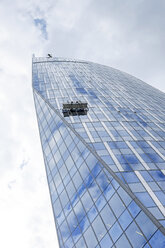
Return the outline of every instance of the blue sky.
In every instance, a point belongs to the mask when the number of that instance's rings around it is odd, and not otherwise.
[[[33,52],[37,56],[46,56],[49,52],[56,56],[82,59],[95,62],[117,68],[141,79],[155,87],[165,92],[165,28],[165,0],[140,0],[136,1],[128,0],[46,0],[12,0],[1,0],[0,5],[0,52],[1,56],[0,67],[1,88],[0,93],[1,126],[0,131],[0,159],[1,163],[0,170],[0,222],[1,235],[0,246],[7,248],[12,247],[23,248],[53,248],[58,247],[55,232],[53,218],[46,179],[33,100],[31,85],[31,60]]]
[[[43,38],[48,39],[47,28],[47,24],[45,20],[41,18],[38,18],[34,19],[34,21],[35,26],[37,26],[41,31]]]

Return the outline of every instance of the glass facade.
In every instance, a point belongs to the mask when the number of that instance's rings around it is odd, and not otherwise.
[[[33,92],[44,159],[57,233],[60,247],[68,248],[72,247],[81,248],[85,247],[96,248],[151,247],[165,247],[165,116],[165,94],[136,78],[118,70],[106,66],[84,61],[59,58],[38,58],[34,57],[32,62]],[[64,104],[77,101],[86,102],[89,109],[86,115],[72,115],[64,117],[62,110]]]

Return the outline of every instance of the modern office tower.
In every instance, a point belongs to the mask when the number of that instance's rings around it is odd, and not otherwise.
[[[55,222],[60,247],[68,248],[72,247],[81,248],[85,247],[94,248],[107,248],[152,247],[165,248],[165,198],[164,194],[165,184],[165,94],[136,78],[118,70],[105,66],[90,62],[52,57],[45,58],[33,58],[33,88],[35,104],[42,147]]]

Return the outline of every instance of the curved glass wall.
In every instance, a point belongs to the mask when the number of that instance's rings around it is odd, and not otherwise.
[[[148,85],[140,80],[118,70],[105,66],[89,62],[57,58],[33,58],[33,89],[38,122],[48,182],[60,247],[165,247],[165,207],[165,198],[164,194],[165,186],[165,113],[164,109],[165,103],[165,94]],[[87,103],[89,109],[86,115],[63,116],[62,110],[64,104],[78,101]]]

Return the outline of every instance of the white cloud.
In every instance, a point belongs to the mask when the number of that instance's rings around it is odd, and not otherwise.
[[[0,213],[1,225],[0,223],[1,234],[0,247],[39,247],[54,247],[57,242],[55,231],[52,211],[50,202],[48,188],[46,182],[45,173],[40,144],[37,125],[34,108],[31,84],[31,57],[34,52],[40,54],[43,49],[45,40],[41,35],[41,31],[34,24],[33,17],[31,17],[24,1],[25,6],[18,1],[13,2],[1,2],[0,10],[1,22],[1,30],[0,47],[1,58],[0,62],[1,86],[0,96],[1,124],[0,133],[1,137],[0,142],[0,159],[1,163],[0,172],[0,203],[1,209]],[[21,171],[20,167],[24,168]]]
[[[42,18],[36,18],[34,19],[34,23],[38,28],[39,26],[40,31],[41,29],[42,36],[46,39],[48,39],[47,29],[47,25],[46,21]]]
[[[160,89],[165,90],[164,58],[165,54],[164,42],[165,38],[165,18],[164,13],[165,5],[163,1],[146,0],[136,1],[128,0],[124,1],[120,0],[60,0],[56,1],[52,0],[16,0],[12,1],[6,0],[1,0],[0,7],[0,20],[1,24],[0,31],[0,52],[1,56],[0,63],[1,88],[0,95],[1,126],[0,131],[0,159],[1,163],[0,170],[0,188],[1,194],[0,202],[1,234],[0,247],[34,247],[55,247],[56,238],[53,217],[46,180],[33,101],[31,85],[31,59],[33,52],[38,56],[44,56],[50,52],[58,56],[78,58],[105,64],[120,69],[138,77]],[[48,39],[46,41],[43,31],[43,25],[36,26],[33,19],[44,20]],[[23,166],[22,171],[19,166]]]
[[[164,60],[165,50],[164,45],[165,33],[164,29],[165,21],[164,13],[165,5],[164,1],[145,1],[143,0],[136,2],[129,0],[124,1],[124,5],[122,0],[105,0],[101,2],[97,0],[79,1],[76,5],[75,1],[69,1],[69,7],[68,5],[68,1],[61,1],[57,3],[55,8],[52,8],[47,17],[49,40],[46,45],[44,51],[50,50],[57,56],[63,56],[79,58],[105,64],[122,70],[134,75],[160,89],[165,91],[165,86],[164,82],[165,78],[163,70],[164,66]]]

